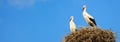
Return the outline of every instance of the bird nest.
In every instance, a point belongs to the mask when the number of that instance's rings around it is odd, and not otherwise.
[[[93,29],[95,28],[81,28],[81,29],[75,32],[68,35],[64,38],[64,42],[115,42],[115,37],[113,32],[109,30],[103,30],[99,28]]]

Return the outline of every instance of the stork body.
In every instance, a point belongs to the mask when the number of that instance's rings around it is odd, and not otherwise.
[[[89,27],[94,27],[95,29],[97,25],[94,18],[89,14],[88,14],[86,10],[86,6],[84,4],[83,9],[83,16]]]
[[[71,32],[76,32],[77,30],[77,28],[73,20],[74,20],[74,16],[71,16],[70,19],[70,28]]]

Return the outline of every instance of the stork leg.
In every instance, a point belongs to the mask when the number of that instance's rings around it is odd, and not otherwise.
[[[91,26],[89,24],[88,27],[88,32],[90,30]]]
[[[89,24],[88,26],[89,30],[91,28]]]
[[[92,28],[95,30],[98,28],[95,26]]]

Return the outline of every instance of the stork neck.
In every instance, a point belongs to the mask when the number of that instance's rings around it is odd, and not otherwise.
[[[86,8],[85,7],[84,12],[86,12]]]
[[[83,14],[86,13],[86,7],[83,11]]]
[[[73,19],[72,20],[73,22]]]

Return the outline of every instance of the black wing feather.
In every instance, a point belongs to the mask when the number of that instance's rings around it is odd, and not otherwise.
[[[94,26],[91,22],[90,24],[89,22],[90,26],[94,27]]]
[[[91,18],[89,18],[91,22],[92,21],[95,25],[97,25],[95,21],[95,19]]]

